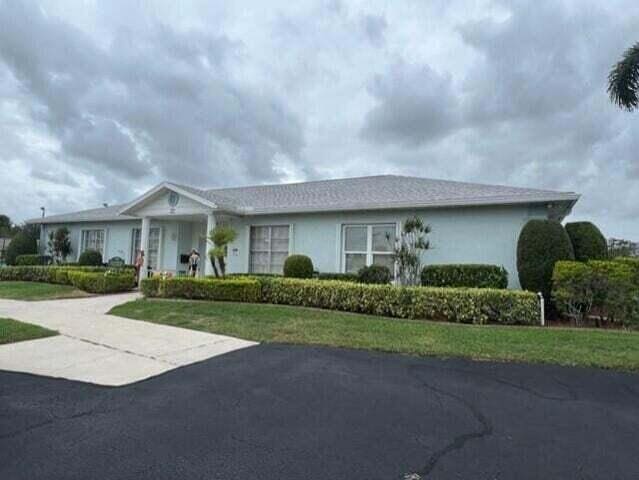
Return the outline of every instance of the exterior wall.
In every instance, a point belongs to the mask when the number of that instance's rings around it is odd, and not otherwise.
[[[544,206],[525,206],[470,207],[466,208],[445,208],[425,210],[405,210],[378,212],[367,211],[357,212],[259,216],[231,219],[231,225],[238,231],[238,238],[229,247],[228,272],[247,272],[249,267],[249,230],[251,225],[291,225],[290,253],[304,254],[310,256],[316,269],[323,272],[343,272],[341,249],[342,242],[341,233],[343,224],[358,223],[400,223],[405,219],[416,214],[433,228],[430,235],[431,249],[424,253],[423,264],[464,263],[486,263],[504,266],[509,274],[509,287],[519,288],[516,264],[516,250],[517,240],[522,227],[530,218],[548,218]]]
[[[432,227],[430,236],[431,249],[424,253],[423,264],[462,263],[486,263],[504,266],[509,273],[509,287],[519,288],[516,266],[516,245],[521,228],[530,218],[548,218],[545,206],[506,206],[404,210],[377,212],[370,211],[335,213],[296,214],[224,218],[238,233],[237,239],[229,246],[227,269],[229,273],[249,272],[249,237],[251,225],[290,225],[289,252],[310,255],[316,269],[323,272],[343,272],[341,249],[342,245],[342,225],[354,223],[395,223],[399,225],[403,220],[416,214]],[[205,234],[206,224],[199,222],[152,220],[151,227],[161,226],[161,269],[172,271],[186,270],[186,265],[179,265],[179,256],[190,252],[192,248],[198,249],[203,258],[206,254]],[[77,260],[82,229],[106,228],[106,259],[118,256],[131,263],[132,228],[141,228],[141,220],[100,223],[86,223],[68,224],[73,252],[69,260]],[[45,225],[45,235],[61,225]]]

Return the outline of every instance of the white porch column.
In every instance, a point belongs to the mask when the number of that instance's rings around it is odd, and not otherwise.
[[[140,249],[144,252],[143,263],[140,275],[140,278],[146,278],[148,270],[148,244],[150,228],[150,224],[151,222],[150,217],[143,217],[142,221]]]
[[[214,246],[212,242],[208,238],[209,233],[214,229],[216,225],[216,221],[215,217],[213,213],[209,213],[207,216],[207,225],[206,234],[207,238],[206,243],[206,251],[201,254],[205,256],[205,275],[213,275],[213,266],[211,262],[210,258],[208,254],[208,250]]]

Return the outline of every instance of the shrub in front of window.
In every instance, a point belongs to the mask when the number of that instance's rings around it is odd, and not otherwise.
[[[223,301],[250,302],[255,303],[261,301],[261,292],[260,283],[255,279],[244,278],[232,279],[221,279],[209,278],[201,279],[189,277],[167,278],[154,277],[142,280],[140,288],[143,294],[148,297],[177,298]]]
[[[431,230],[430,226],[424,223],[422,219],[417,216],[404,220],[400,237],[396,239],[395,246],[392,258],[397,265],[398,275],[400,285],[411,286],[419,285],[420,281],[421,265],[421,261],[422,253],[430,248],[430,242],[426,239]]]
[[[517,266],[520,283],[523,289],[535,292],[542,292],[545,298],[550,298],[553,270],[556,262],[563,260],[574,260],[573,248],[567,233],[561,223],[553,220],[546,220],[534,219],[527,222],[520,233],[517,246]]]
[[[410,287],[398,287],[390,285],[369,285],[357,283],[325,280],[312,280],[284,278],[280,279],[259,278],[262,288],[262,302],[269,303],[312,307],[393,317],[449,321],[449,322],[482,324],[489,323],[530,325],[539,324],[540,318],[539,302],[535,294],[530,292],[492,289]]]
[[[428,265],[423,268],[421,274],[421,282],[423,286],[444,287],[460,287],[505,289],[508,285],[508,273],[503,267],[495,265],[471,264],[446,264],[442,265]]]
[[[319,272],[316,277],[319,280],[336,280],[350,282],[359,282],[358,274],[352,273],[327,272]]]
[[[88,249],[81,253],[77,263],[81,266],[102,266],[102,254],[96,250]]]
[[[36,238],[31,235],[27,232],[21,232],[16,235],[12,239],[4,254],[4,258],[7,265],[16,265],[17,257],[20,255],[37,254],[37,245]]]
[[[359,271],[357,276],[357,280],[361,283],[368,284],[389,284],[391,280],[391,273],[388,267],[380,265],[369,265],[371,266],[362,267]]]
[[[574,255],[575,260],[580,261],[596,260],[605,259],[607,256],[607,241],[599,229],[592,222],[573,222],[566,224],[565,229],[569,237],[573,247]]]
[[[53,259],[50,256],[34,254],[29,254],[27,255],[19,255],[16,259],[16,265],[19,266],[49,265]]]
[[[309,256],[299,254],[288,256],[284,263],[283,272],[285,277],[298,278],[312,278],[313,274],[313,264]]]

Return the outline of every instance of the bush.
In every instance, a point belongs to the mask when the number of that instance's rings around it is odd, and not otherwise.
[[[369,284],[389,284],[391,280],[391,275],[390,271],[387,266],[377,265],[371,265],[363,267],[358,271],[357,278],[360,283]]]
[[[370,285],[336,281],[289,279],[265,279],[260,280],[262,287],[262,301],[268,303],[304,306],[402,318],[437,320],[462,323],[538,324],[540,321],[539,302],[535,294],[530,292],[488,289],[409,287],[398,287],[390,285]]]
[[[77,263],[81,266],[102,266],[102,254],[95,250],[88,249],[81,253]]]
[[[428,265],[423,268],[421,274],[421,282],[423,286],[444,287],[461,287],[505,289],[508,285],[508,273],[503,267],[495,265],[471,264],[446,264],[442,265]]]
[[[552,297],[560,313],[580,321],[587,318],[593,313],[597,313],[600,318],[605,318],[611,322],[618,322],[626,325],[639,324],[639,279],[637,266],[625,262],[611,261],[602,261],[576,262],[564,261],[556,263],[553,275]]]
[[[16,265],[17,257],[21,255],[37,254],[37,243],[35,238],[25,232],[19,232],[11,241],[5,252],[5,261],[7,265]]]
[[[313,265],[311,260],[308,256],[302,255],[290,255],[285,261],[283,269],[284,276],[294,278],[312,278],[313,274]]]
[[[16,265],[21,266],[48,265],[51,263],[52,259],[50,256],[34,254],[28,254],[24,255],[18,255],[16,258]]]
[[[336,280],[348,282],[359,282],[358,275],[354,273],[348,273],[326,272],[318,273],[316,277],[319,280]]]
[[[574,252],[574,258],[578,261],[583,261],[603,259],[607,258],[607,241],[599,229],[592,222],[574,222],[566,224],[565,229],[570,239]]]
[[[69,272],[99,273],[103,274],[107,272],[126,274],[134,277],[136,270],[132,267],[126,267],[115,269],[109,269],[102,267],[94,267],[86,266],[82,267],[76,266],[14,266],[0,268],[0,281],[29,281],[70,285]]]
[[[261,301],[261,289],[260,284],[257,280],[248,278],[236,279],[220,279],[208,278],[202,279],[186,277],[171,278],[163,279],[158,277],[143,279],[141,283],[141,292],[148,297],[177,298],[245,302],[251,302],[255,303]]]
[[[107,270],[103,272],[97,272],[75,271],[71,270],[66,273],[70,284],[81,290],[92,293],[97,293],[101,294],[121,292],[132,290],[135,286],[136,280],[134,275],[129,272],[120,272],[113,270]]]
[[[517,252],[517,267],[522,288],[535,292],[541,292],[545,298],[550,298],[553,269],[557,261],[574,259],[574,254],[570,240],[564,228],[559,222],[551,220],[539,220],[535,219],[528,222],[523,228],[518,239]]]

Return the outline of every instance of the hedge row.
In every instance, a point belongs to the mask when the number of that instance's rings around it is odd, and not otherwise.
[[[245,302],[257,303],[261,301],[261,290],[260,283],[255,279],[246,278],[230,279],[220,279],[208,278],[202,279],[187,277],[183,277],[163,279],[160,276],[141,280],[141,290],[145,297],[176,298]]]
[[[26,254],[22,255],[17,255],[15,263],[19,266],[34,266],[38,265],[41,266],[45,266],[50,264],[52,260],[51,256],[35,254]]]
[[[421,275],[421,282],[423,286],[444,287],[461,287],[505,289],[508,285],[508,273],[503,267],[495,265],[475,264],[446,264],[442,265],[428,265],[423,268]]]
[[[587,262],[565,261],[556,263],[553,274],[553,282],[552,297],[559,311],[562,315],[574,318],[578,321],[586,319],[592,315],[598,318],[603,318],[609,321],[627,326],[639,324],[639,259],[624,258],[610,261],[591,260]]]
[[[241,280],[185,279],[181,278],[163,279],[155,278],[143,280],[141,286],[143,294],[150,297],[170,297],[257,302],[312,307],[402,318],[438,320],[453,322],[482,324],[489,323],[534,325],[539,323],[539,303],[535,293],[494,289],[399,287],[389,285],[370,285],[348,282],[325,280],[257,277],[247,277]]]
[[[69,271],[67,275],[71,285],[86,292],[103,294],[121,292],[132,290],[136,284],[136,277],[128,272],[123,272],[119,273],[111,271],[101,272]]]
[[[103,267],[33,266],[13,266],[0,268],[0,281],[28,281],[69,285],[74,285],[78,288],[94,293],[107,293],[131,290],[135,285],[135,269],[128,267],[113,269]],[[76,276],[74,281],[78,284],[73,283],[72,274],[82,273],[88,275],[84,277]]]

